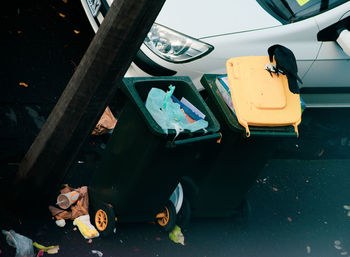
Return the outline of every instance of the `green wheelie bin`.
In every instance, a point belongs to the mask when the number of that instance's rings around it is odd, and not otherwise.
[[[218,74],[204,74],[201,79],[201,83],[205,89],[201,93],[205,101],[216,117],[220,124],[222,136],[220,144],[212,144],[211,149],[210,162],[206,162],[204,166],[191,174],[186,178],[196,186],[196,190],[185,190],[185,195],[189,191],[197,193],[189,199],[191,199],[192,216],[197,217],[229,217],[241,211],[245,203],[245,196],[256,180],[258,175],[273,152],[279,140],[283,137],[296,137],[297,135],[294,130],[293,126],[273,127],[250,127],[250,137],[246,138],[246,130],[239,123],[236,117],[221,96],[217,87],[216,81]]]
[[[174,207],[169,198],[181,179],[197,158],[198,152],[193,150],[193,146],[198,146],[207,142],[215,142],[220,136],[220,125],[188,77],[139,77],[135,78],[124,78],[119,88],[126,97],[126,101],[112,135],[108,142],[103,156],[94,169],[89,186],[89,195],[92,208],[91,213],[93,222],[102,234],[107,234],[114,230],[115,220],[122,222],[141,222],[154,220],[166,230],[172,229],[176,221]],[[205,119],[208,123],[208,127],[195,132],[185,130],[175,138],[176,130],[170,130],[166,134],[152,117],[144,104],[151,88],[159,88],[166,91],[170,85],[175,86],[174,96],[178,98],[184,97],[206,115]],[[211,150],[199,146],[200,151]]]

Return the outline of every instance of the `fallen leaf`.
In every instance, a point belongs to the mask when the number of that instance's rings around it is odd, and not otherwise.
[[[69,1],[67,0],[61,0],[65,3],[67,3]]]
[[[73,30],[75,34],[79,34],[81,32],[78,30]]]
[[[28,86],[29,85],[23,82],[19,82],[19,85],[22,86],[26,87],[27,89]]]
[[[74,227],[73,230],[76,231],[77,231],[77,227]]]
[[[22,35],[23,33],[23,31],[19,30],[18,29],[17,34]]]
[[[278,190],[278,188],[274,187],[272,187],[273,191],[277,192]]]
[[[183,244],[181,245],[185,245],[184,242],[184,236],[181,231],[181,228],[179,226],[175,226],[175,228],[169,233],[169,237],[173,242]]]
[[[66,16],[66,15],[62,13],[58,13],[60,17],[65,18]]]

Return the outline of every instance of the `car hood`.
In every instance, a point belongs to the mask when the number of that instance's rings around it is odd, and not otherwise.
[[[281,23],[270,15],[254,0],[222,0],[218,1],[208,0],[167,0],[155,22],[163,25],[190,36],[197,38],[202,38],[231,33],[243,32],[281,25]]]

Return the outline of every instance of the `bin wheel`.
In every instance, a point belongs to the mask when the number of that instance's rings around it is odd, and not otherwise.
[[[97,207],[94,212],[94,219],[93,217],[94,224],[97,230],[98,230],[102,237],[112,235],[114,230],[116,218],[113,207],[111,205],[107,204],[102,204],[98,206]]]
[[[184,195],[183,202],[181,208],[178,213],[176,217],[176,222],[179,227],[183,229],[187,228],[190,222],[191,214],[191,206],[189,201]]]
[[[172,231],[174,228],[176,224],[176,210],[173,203],[169,200],[168,200],[165,205],[162,211],[156,215],[156,219],[158,224],[166,231]]]

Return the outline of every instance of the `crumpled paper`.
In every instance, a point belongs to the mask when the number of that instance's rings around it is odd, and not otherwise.
[[[62,194],[67,193],[72,191],[76,191],[79,193],[79,197],[76,203],[72,205],[69,209],[65,210],[58,208],[54,206],[49,206],[49,209],[53,217],[57,219],[69,219],[73,220],[83,215],[87,215],[88,213],[89,201],[88,194],[88,190],[87,186],[83,186],[79,188],[72,188],[65,184],[63,189],[60,191]]]

